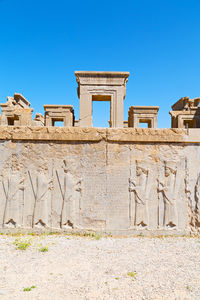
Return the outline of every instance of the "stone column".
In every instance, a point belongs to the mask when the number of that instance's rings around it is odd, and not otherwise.
[[[81,86],[80,89],[80,98],[79,115],[79,126],[82,127],[91,127],[93,126],[92,121],[92,95],[91,95],[87,92],[87,88],[83,86]]]
[[[112,110],[111,115],[112,119],[111,121],[112,127],[119,127],[123,128],[123,111],[124,93],[124,88],[125,87],[121,86],[117,88],[117,93],[113,96],[112,103]]]

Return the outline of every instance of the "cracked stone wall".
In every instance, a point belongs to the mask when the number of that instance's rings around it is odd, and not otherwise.
[[[200,227],[200,213],[199,209],[200,193],[200,130],[164,129],[102,129],[66,128],[8,127],[0,126],[0,230],[18,228],[30,230],[39,228],[61,230],[91,230],[123,234],[135,233],[139,232],[157,234],[185,234],[191,232],[198,232]]]

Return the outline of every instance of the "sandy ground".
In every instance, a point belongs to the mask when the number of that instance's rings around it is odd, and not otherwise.
[[[144,237],[130,238],[100,238],[100,239],[71,236],[57,236],[53,235],[16,237],[1,235],[0,240],[0,299],[38,299],[43,300],[80,299],[146,299],[171,299],[186,299],[200,299],[200,238],[173,237],[159,238],[148,238]],[[25,250],[19,250],[15,244],[24,245],[30,241],[30,246]],[[48,247],[48,251],[44,252],[39,251],[41,247]],[[27,288],[31,290],[23,291]]]

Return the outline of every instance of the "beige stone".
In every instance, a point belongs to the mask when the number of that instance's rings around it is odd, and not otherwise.
[[[24,126],[31,125],[32,121],[32,114],[33,110],[30,106],[30,102],[22,95],[15,92],[14,97],[15,98],[9,97],[7,99],[7,103],[2,103],[0,104],[1,108],[1,125],[18,126]]]
[[[92,112],[92,101],[110,101],[110,127],[123,127],[123,103],[125,98],[126,92],[126,84],[129,74],[128,72],[98,72],[80,71],[76,71],[75,73],[78,85],[78,96],[80,99],[79,127],[93,127]]]
[[[123,104],[129,72],[76,72],[80,102],[80,119],[75,121],[74,116],[73,105],[44,105],[45,117],[41,114],[37,114],[33,120],[29,101],[19,94],[7,98],[7,103],[1,105],[2,112],[0,118],[0,224],[1,230],[12,230],[18,228],[28,230],[48,229],[53,230],[92,230],[117,234],[175,234],[179,235],[200,232],[200,158],[200,129],[187,127],[199,127],[199,98],[194,99],[182,98],[172,106],[172,114],[173,124],[171,129],[157,129],[157,120],[158,106],[130,106],[128,122],[123,120]],[[111,101],[111,107],[110,128],[92,128],[92,101]],[[138,128],[140,122],[147,122],[149,128]],[[57,121],[63,121],[65,127],[55,127]]]
[[[132,127],[136,128],[140,127],[140,123],[147,123],[147,127],[150,128],[157,128],[157,116],[159,108],[158,106],[131,106],[129,109],[128,116],[129,114],[128,123],[128,127]]]
[[[74,113],[73,106],[71,105],[44,105],[45,115],[45,126],[55,126],[55,122],[63,122],[64,127],[70,127],[74,125]]]
[[[34,120],[32,122],[32,126],[44,126],[44,116],[40,113],[36,113]]]
[[[189,232],[197,232],[199,228],[200,217],[199,208],[200,170],[196,167],[199,163],[200,139],[199,129],[186,130],[182,129],[139,129],[129,128],[113,129],[41,127],[20,127],[0,126],[0,208],[1,206],[0,221],[3,230],[15,228],[33,229],[80,230],[88,229],[123,234],[142,232],[146,234],[185,234]]]
[[[190,99],[188,98],[190,97],[184,97],[180,99],[172,106],[172,111],[170,111],[171,119],[171,127],[174,128],[200,128],[200,110],[199,106],[200,98]]]

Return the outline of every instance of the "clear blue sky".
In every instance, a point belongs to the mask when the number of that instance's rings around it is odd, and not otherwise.
[[[74,1],[60,0],[55,1],[51,0],[0,0],[0,102],[5,102],[7,95],[11,96],[16,92],[22,93],[31,103],[35,113],[39,112],[43,113],[43,104],[70,104],[74,106],[76,119],[79,118],[79,103],[76,91],[77,86],[74,74],[74,70],[130,71],[130,76],[127,85],[127,94],[124,104],[124,120],[128,115],[128,108],[132,105],[159,105],[158,127],[170,127],[170,117],[168,113],[173,103],[183,96],[187,96],[191,98],[200,97],[200,0],[132,0],[122,1],[104,0],[98,1],[78,0]],[[94,108],[96,126],[104,125],[109,117],[109,113],[105,106],[97,103]]]

